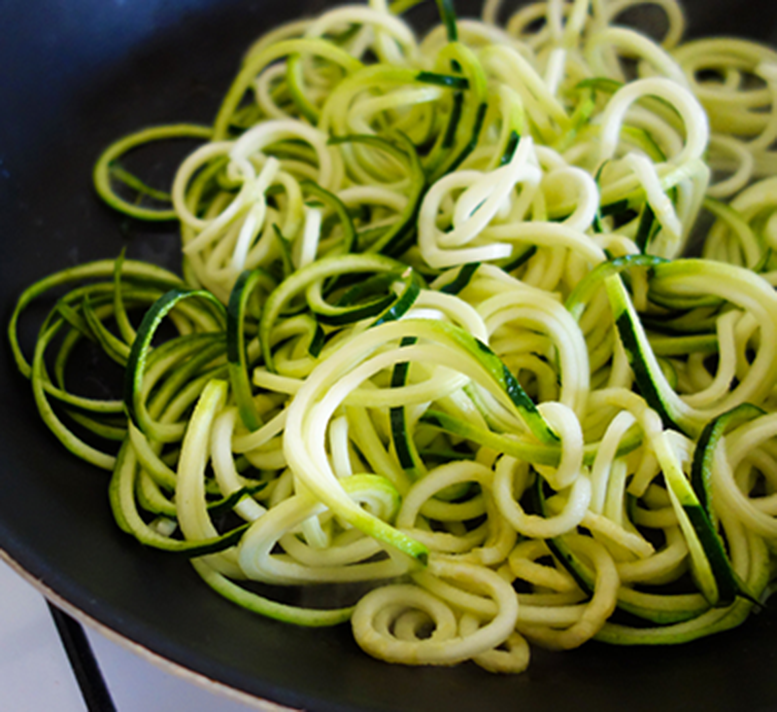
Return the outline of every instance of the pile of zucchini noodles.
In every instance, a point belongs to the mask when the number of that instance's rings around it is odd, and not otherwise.
[[[452,665],[470,659],[489,671],[520,672],[529,664],[529,643],[564,650],[594,639],[623,645],[681,643],[736,626],[767,598],[777,549],[777,261],[777,153],[777,52],[742,39],[683,39],[683,13],[674,0],[550,0],[511,9],[487,0],[481,19],[458,19],[448,0],[439,0],[440,24],[420,39],[400,16],[413,2],[375,0],[332,9],[269,31],[250,48],[211,128],[185,124],[141,130],[108,148],[94,167],[96,188],[107,202],[135,219],[180,221],[184,277],[123,256],[72,268],[43,279],[22,294],[9,327],[13,349],[46,424],[78,457],[111,471],[110,502],[118,525],[145,545],[189,556],[196,571],[218,593],[256,613],[300,625],[329,626],[350,620],[356,642],[377,659],[412,665]],[[69,389],[68,364],[83,340],[91,340],[125,371],[125,393],[115,400],[89,398]],[[202,142],[178,167],[170,194],[149,187],[121,161],[136,148],[182,137]],[[343,608],[307,607],[273,598],[272,588],[344,583],[361,592]],[[29,361],[19,345],[17,323],[30,302],[51,292],[57,295]],[[661,18],[655,38],[622,24],[635,11]]]

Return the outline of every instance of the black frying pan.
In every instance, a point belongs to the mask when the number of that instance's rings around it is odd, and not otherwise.
[[[39,423],[28,384],[15,373],[7,347],[0,347],[0,548],[35,580],[88,617],[177,664],[255,696],[308,710],[522,710],[530,712],[571,709],[585,710],[777,710],[777,604],[735,631],[676,648],[622,649],[591,643],[574,652],[553,654],[535,650],[528,674],[512,677],[493,676],[471,665],[450,669],[416,669],[377,663],[356,649],[347,626],[332,630],[305,630],[258,618],[228,603],[205,587],[184,560],[144,549],[117,529],[107,508],[106,475],[72,458]],[[120,135],[146,125],[179,121],[209,122],[245,48],[254,37],[280,21],[321,9],[304,0],[1,0],[0,9],[0,294],[5,324],[16,295],[33,280],[58,269],[94,258],[115,257],[124,245],[130,256],[176,266],[178,245],[174,228],[154,228],[122,219],[98,202],[91,191],[90,170],[99,150]],[[768,41],[777,39],[777,4],[771,2],[698,0],[690,5],[693,33],[742,34]]]

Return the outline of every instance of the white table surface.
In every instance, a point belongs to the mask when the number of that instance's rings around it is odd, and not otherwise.
[[[0,709],[4,712],[88,712],[73,672],[44,597],[0,559],[0,695]],[[159,668],[150,662],[85,625],[85,631],[114,703],[118,712],[246,712],[257,708],[212,692]]]

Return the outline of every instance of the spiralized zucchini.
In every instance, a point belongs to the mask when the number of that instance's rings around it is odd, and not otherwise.
[[[31,286],[19,300],[9,331],[19,370],[30,380],[42,418],[72,453],[111,472],[110,500],[118,526],[144,544],[185,555],[208,586],[252,612],[300,625],[325,626],[350,621],[357,644],[376,658],[409,665],[451,665],[469,660],[493,672],[521,672],[529,663],[529,644],[568,650],[593,638],[622,645],[680,643],[736,626],[767,599],[777,550],[777,172],[777,52],[741,39],[683,39],[684,15],[675,0],[548,0],[513,9],[487,0],[481,19],[457,19],[448,0],[440,0],[441,23],[421,37],[398,15],[414,3],[373,1],[335,8],[271,31],[250,47],[211,128],[186,124],[147,128],[108,147],[95,166],[96,189],[110,205],[138,219],[179,220],[184,261],[183,277],[122,257],[61,272]],[[125,393],[113,401],[79,396],[70,385],[68,362],[87,338],[125,371]],[[203,141],[180,165],[169,192],[151,188],[121,164],[136,146],[177,138]],[[31,301],[63,286],[29,361],[19,344],[18,321]],[[650,4],[666,25],[655,38],[618,23],[628,10]],[[346,584],[341,608],[316,605],[317,584]],[[305,591],[303,607],[251,582]]]

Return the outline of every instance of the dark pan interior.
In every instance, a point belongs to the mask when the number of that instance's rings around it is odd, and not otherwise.
[[[305,630],[257,618],[219,598],[202,584],[185,561],[142,548],[116,529],[107,506],[107,475],[70,457],[38,421],[28,384],[15,373],[8,348],[0,348],[0,546],[32,576],[89,616],[173,662],[249,693],[288,705],[317,711],[518,709],[535,712],[575,708],[579,710],[777,710],[777,603],[739,629],[682,647],[626,650],[593,644],[567,654],[535,653],[529,672],[517,677],[494,676],[468,665],[452,669],[417,669],[380,664],[362,654],[352,642],[349,629]],[[175,232],[122,219],[97,201],[90,186],[91,167],[99,150],[114,138],[145,125],[178,121],[209,122],[244,50],[255,36],[282,20],[322,8],[304,0],[134,0],[127,2],[96,0],[0,2],[0,102],[0,301],[5,324],[16,296],[28,283],[50,272],[94,258],[113,257],[125,246],[129,256],[176,266],[178,245]],[[775,39],[777,5],[770,2],[695,1],[690,8],[694,33],[743,34],[768,41]]]

